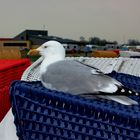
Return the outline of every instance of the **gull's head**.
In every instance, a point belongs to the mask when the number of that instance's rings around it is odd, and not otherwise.
[[[45,57],[60,57],[64,59],[65,57],[65,50],[62,44],[57,41],[49,41],[43,44],[38,48],[33,50],[33,52],[31,49],[31,52],[30,50],[28,54],[30,55],[35,53],[36,55],[37,52],[41,55]]]

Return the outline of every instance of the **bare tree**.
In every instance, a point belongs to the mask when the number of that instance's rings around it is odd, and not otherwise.
[[[84,42],[85,40],[86,42],[85,37],[81,36],[80,39],[80,41]]]

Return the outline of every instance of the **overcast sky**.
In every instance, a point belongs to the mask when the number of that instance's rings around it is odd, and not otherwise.
[[[96,36],[102,39],[106,39],[111,41],[116,40],[120,42],[127,41],[127,39],[136,39],[140,40],[140,0],[0,0],[0,37],[13,37],[22,31],[26,29],[38,29],[36,30],[44,29],[44,24],[47,31],[48,29],[49,35],[54,35],[66,38],[69,38],[78,40],[80,36],[84,36],[86,39]]]

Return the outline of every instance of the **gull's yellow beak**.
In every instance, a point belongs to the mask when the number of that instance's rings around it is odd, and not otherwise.
[[[39,51],[36,49],[32,49],[26,54],[29,55],[34,56],[39,55]]]

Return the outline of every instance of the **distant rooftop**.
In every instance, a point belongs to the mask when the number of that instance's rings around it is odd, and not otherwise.
[[[0,41],[6,41],[13,40],[13,38],[0,38]]]

